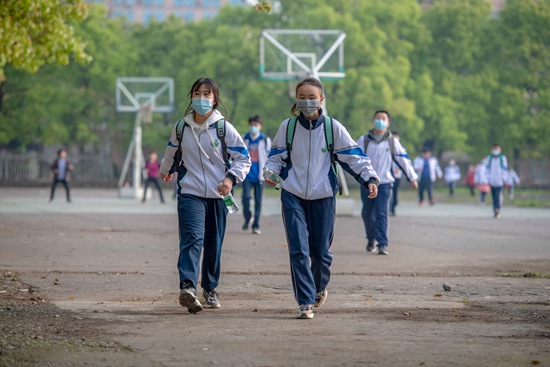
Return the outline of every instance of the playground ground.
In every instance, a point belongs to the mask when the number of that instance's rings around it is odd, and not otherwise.
[[[178,253],[175,202],[160,204],[155,195],[148,203],[118,198],[115,190],[73,189],[73,204],[66,204],[60,190],[55,201],[49,204],[47,188],[0,188],[0,298],[0,366],[470,366],[550,366],[550,209],[540,208],[504,207],[501,219],[493,220],[490,208],[467,202],[455,203],[442,199],[434,206],[419,207],[413,200],[405,200],[398,206],[398,216],[391,219],[389,257],[366,253],[359,201],[351,199],[339,200],[339,214],[335,228],[333,273],[327,303],[316,312],[314,320],[295,320],[296,305],[292,295],[286,243],[277,196],[267,195],[260,236],[241,231],[242,216],[230,216],[222,258],[222,276],[219,291],[222,308],[191,315],[177,303],[178,279],[175,265]],[[443,291],[442,283],[451,284],[451,292]]]

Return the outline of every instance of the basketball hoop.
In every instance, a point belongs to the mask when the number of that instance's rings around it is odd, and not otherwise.
[[[140,112],[142,119],[143,122],[146,123],[152,123],[153,120],[152,115],[152,110],[153,110],[152,106],[148,105],[144,105],[140,107]]]

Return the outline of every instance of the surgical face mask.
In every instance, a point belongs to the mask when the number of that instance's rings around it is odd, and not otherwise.
[[[374,128],[379,131],[382,131],[386,129],[387,127],[387,122],[384,120],[380,119],[376,119],[374,122]]]
[[[493,149],[492,151],[492,155],[496,156],[500,154],[500,150],[498,149]]]
[[[316,99],[300,99],[296,100],[296,106],[300,112],[301,112],[306,116],[311,116],[316,112],[317,112],[320,107],[320,100]]]
[[[258,126],[256,125],[252,125],[250,126],[249,127],[249,133],[252,135],[256,135],[258,134],[260,130]]]
[[[192,98],[191,106],[194,111],[201,115],[206,115],[213,107],[213,102],[211,99],[203,98]]]

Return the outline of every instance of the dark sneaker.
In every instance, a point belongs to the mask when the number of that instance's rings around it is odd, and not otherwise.
[[[244,231],[248,230],[249,226],[249,223],[244,223],[242,227],[243,232]]]
[[[209,291],[203,291],[203,295],[205,299],[205,306],[211,308],[220,308],[221,306],[219,301],[217,292],[215,290],[211,290]]]
[[[316,296],[316,300],[314,306],[314,307],[318,307],[322,306],[325,302],[328,296],[328,292],[325,288],[325,290],[317,293]]]
[[[494,214],[494,218],[497,219],[501,218],[500,217],[500,213],[499,212],[495,212]]]
[[[378,250],[378,255],[389,255],[389,253],[387,249],[387,247],[383,246],[385,247],[379,247]]]
[[[299,311],[298,312],[297,319],[311,319],[315,316],[314,315],[313,308],[314,310],[314,305],[308,304],[310,305],[300,305]]]
[[[376,249],[375,245],[375,241],[371,240],[369,240],[366,247],[366,251],[369,252],[374,252]]]
[[[196,292],[194,288],[190,285],[186,283],[180,292],[179,299],[180,305],[187,308],[189,313],[197,313],[203,310],[203,306],[202,305],[196,296]]]

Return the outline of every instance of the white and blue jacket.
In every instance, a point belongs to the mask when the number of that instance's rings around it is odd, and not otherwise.
[[[431,155],[428,159],[430,171],[430,178],[431,182],[435,182],[437,178],[442,179],[442,171],[440,166],[436,158]],[[424,161],[425,161],[424,157],[421,155],[415,158],[413,162],[414,167],[416,170],[419,177],[421,178],[424,165]]]
[[[259,182],[264,182],[265,180],[262,173],[265,165],[267,161],[269,153],[271,149],[271,139],[261,131],[259,135],[258,152],[258,158],[259,172],[258,176]],[[250,133],[245,133],[242,137],[245,144],[248,149],[250,147],[250,143],[253,139],[251,138]]]
[[[271,151],[266,166],[278,172],[284,180],[282,188],[295,196],[307,200],[313,200],[333,197],[338,189],[337,177],[332,169],[330,155],[327,150],[324,127],[324,117],[322,116],[317,120],[306,120],[303,116],[299,116],[296,125],[290,156],[288,151],[286,138],[289,119],[283,121],[273,141]],[[333,140],[335,157],[337,162],[362,185],[366,187],[369,181],[378,185],[380,181],[377,174],[373,168],[370,159],[363,152],[351,137],[345,128],[339,121],[332,119]]]
[[[395,178],[392,172],[394,162],[410,183],[418,180],[418,178],[407,152],[398,139],[393,138],[394,144],[393,158],[391,153],[389,140],[390,134],[386,133],[383,139],[377,142],[374,138],[372,130],[366,134],[361,136],[357,142],[358,146],[364,149],[366,139],[370,140],[365,153],[371,160],[374,168],[380,178],[380,184],[386,184],[395,182]]]
[[[214,110],[203,125],[204,129],[197,129],[185,123],[181,141],[183,169],[181,169],[182,176],[179,182],[181,193],[193,195],[205,198],[221,198],[218,189],[219,182],[227,177],[238,184],[244,180],[251,166],[249,155],[241,136],[231,124],[226,121],[225,132],[225,139],[227,150],[232,162],[228,169],[222,157],[221,143],[218,138],[216,130],[216,121],[224,118],[219,111]],[[168,175],[173,164],[178,145],[176,126],[174,126],[161,164],[160,171],[163,175]],[[193,114],[188,114],[183,119],[188,123],[195,124]]]
[[[488,184],[493,187],[502,187],[508,180],[508,164],[506,156],[500,154],[497,156],[489,155],[487,158],[486,172]]]

